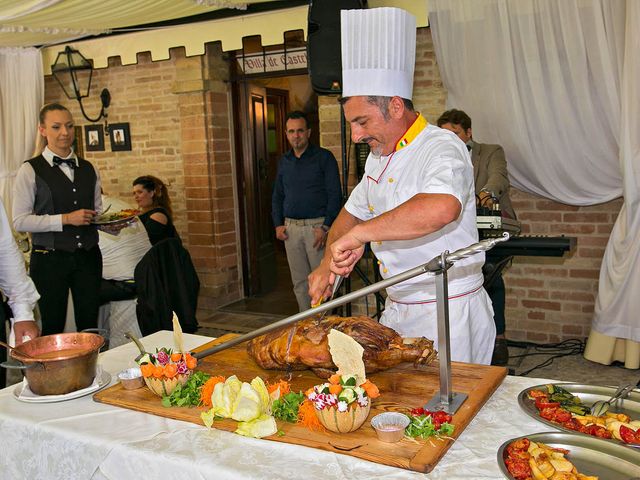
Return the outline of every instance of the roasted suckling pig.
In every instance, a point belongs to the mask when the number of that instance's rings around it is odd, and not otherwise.
[[[392,329],[384,326],[366,316],[348,317],[328,316],[321,320],[314,316],[301,321],[289,327],[274,331],[250,341],[247,348],[250,355],[263,369],[296,370],[312,369],[319,377],[326,378],[335,372],[336,368],[332,361],[328,345],[327,335],[331,329],[336,329],[350,336],[364,348],[363,358],[366,372],[370,373],[390,368],[404,362],[413,362],[417,364],[429,364],[437,355],[432,341],[425,338],[403,338]]]

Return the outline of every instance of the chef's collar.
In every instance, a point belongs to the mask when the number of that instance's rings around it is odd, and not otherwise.
[[[42,155],[49,164],[53,167],[53,156],[57,156],[65,160],[71,160],[75,162],[76,166],[78,166],[78,162],[77,157],[72,147],[68,156],[62,157],[56,154],[50,150],[47,145],[43,151]]]
[[[419,133],[427,127],[428,123],[424,117],[419,113],[415,121],[403,135],[397,143],[395,147],[394,151],[398,151],[407,146],[417,137]]]

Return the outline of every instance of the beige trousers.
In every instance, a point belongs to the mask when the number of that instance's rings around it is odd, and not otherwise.
[[[324,248],[317,250],[313,245],[315,238],[313,230],[314,226],[318,227],[322,225],[324,218],[306,219],[293,219],[285,218],[286,231],[288,238],[284,242],[295,295],[299,306],[299,311],[309,310],[311,301],[308,291],[308,276],[313,270],[317,268],[324,255]]]

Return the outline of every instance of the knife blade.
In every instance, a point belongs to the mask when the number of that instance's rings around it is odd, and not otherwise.
[[[332,289],[332,293],[330,297],[327,301],[329,301],[333,300],[342,282],[344,277],[340,275],[336,275],[334,281],[333,287]],[[328,310],[324,312],[323,312],[319,318],[315,323],[319,323],[326,315],[328,311]]]
[[[288,336],[286,354],[285,361],[289,362],[288,361],[290,349],[292,342],[296,329],[296,323],[291,328]],[[339,275],[336,275],[333,286],[331,295],[328,301],[332,300],[337,292],[343,280],[343,276]],[[326,315],[328,311],[324,311],[321,315],[317,321],[316,319],[316,323],[319,323]],[[313,306],[317,306],[322,303],[322,299],[318,304]]]

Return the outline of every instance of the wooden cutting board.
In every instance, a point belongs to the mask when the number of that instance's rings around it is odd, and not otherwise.
[[[276,435],[263,439],[305,446],[343,454],[382,464],[425,473],[431,471],[453,443],[450,439],[412,442],[406,439],[394,444],[379,441],[369,421],[375,415],[384,411],[394,411],[407,412],[412,408],[423,406],[439,388],[439,369],[436,361],[433,365],[416,368],[411,364],[404,364],[388,370],[370,375],[370,379],[380,388],[381,396],[373,401],[369,418],[359,430],[346,434],[338,434],[330,432],[316,432],[295,424],[277,421],[279,429],[285,434],[281,436]],[[467,394],[468,398],[453,417],[455,428],[453,438],[457,438],[506,376],[506,368],[452,362],[452,377],[453,391]],[[159,398],[145,388],[127,391],[118,384],[93,395],[95,401],[174,419],[202,424],[200,414],[205,408],[163,407]],[[235,374],[241,381],[249,381],[258,375],[266,382],[273,383],[286,376],[286,372],[262,370],[247,354],[245,344],[241,344],[200,360],[198,369],[214,375],[230,376]],[[322,381],[310,371],[294,371],[291,383],[293,391],[304,391]],[[215,428],[233,432],[237,427],[237,422],[229,419],[214,422]],[[219,338],[196,349],[198,351],[233,338],[236,334],[229,334]]]

